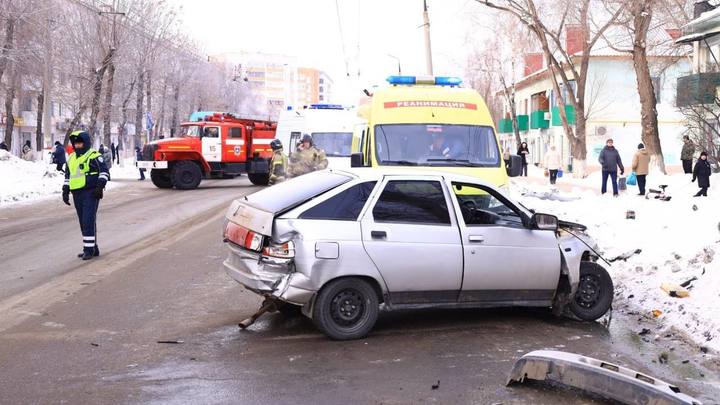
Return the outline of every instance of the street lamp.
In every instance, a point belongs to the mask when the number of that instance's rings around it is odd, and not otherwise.
[[[392,58],[396,60],[397,62],[398,70],[398,74],[401,75],[402,75],[401,70],[401,63],[400,58],[397,57],[393,55],[389,54],[387,56]]]

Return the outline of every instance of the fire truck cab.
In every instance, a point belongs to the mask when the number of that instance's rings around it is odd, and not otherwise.
[[[145,145],[142,151],[142,160],[137,162],[138,168],[149,169],[152,183],[159,188],[196,189],[203,178],[231,178],[246,173],[250,181],[256,185],[267,185],[269,180],[270,162],[272,155],[270,143],[275,138],[276,126],[275,122],[246,119],[240,118],[228,113],[212,113],[193,121],[181,123],[181,137],[164,139],[151,142]]]

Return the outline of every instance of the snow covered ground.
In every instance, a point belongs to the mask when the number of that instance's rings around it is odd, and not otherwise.
[[[12,204],[29,203],[55,197],[60,198],[63,181],[63,173],[56,171],[55,165],[51,164],[49,156],[45,153],[42,160],[32,162],[23,160],[3,150],[0,150],[0,207],[6,207]],[[128,159],[123,162],[123,167],[115,164],[110,170],[111,178],[115,180],[124,179],[138,179],[138,172],[134,165],[134,159]],[[111,181],[108,185],[108,189],[114,189],[127,184]]]
[[[668,184],[667,194],[673,197],[669,202],[639,197],[637,187],[631,186],[616,199],[610,193],[600,196],[600,174],[596,173],[585,179],[560,178],[557,187],[551,188],[542,175],[542,170],[531,170],[530,178],[513,179],[513,193],[523,204],[540,212],[552,213],[561,218],[588,226],[588,232],[597,242],[604,257],[608,259],[640,249],[641,253],[633,255],[625,261],[620,260],[607,267],[615,283],[616,298],[622,298],[635,312],[650,317],[653,310],[662,311],[658,318],[662,325],[685,333],[700,345],[720,351],[720,258],[716,254],[720,255],[720,175],[711,176],[711,186],[708,197],[693,197],[698,188],[689,175],[664,176],[652,173],[648,177],[648,188],[659,189],[658,185]],[[689,286],[690,295],[686,298],[673,298],[660,288],[661,283],[669,282],[679,284],[697,277]],[[637,219],[626,219],[627,211],[634,211]]]

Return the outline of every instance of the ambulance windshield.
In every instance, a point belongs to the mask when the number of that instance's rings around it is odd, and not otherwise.
[[[200,137],[202,127],[198,125],[185,125],[183,126],[182,127],[182,132],[181,136],[184,137]]]
[[[313,132],[312,134],[313,142],[317,148],[324,150],[327,156],[334,157],[348,157],[351,155],[352,141],[352,132]]]
[[[387,124],[375,126],[375,144],[378,163],[382,165],[456,166],[483,167],[499,167],[501,162],[499,149],[493,129],[487,126],[444,124]]]

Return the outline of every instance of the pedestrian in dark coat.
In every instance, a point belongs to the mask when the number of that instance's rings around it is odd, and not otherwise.
[[[111,156],[111,163],[115,163],[117,158],[117,150],[115,145],[114,142],[111,142],[110,148]]]
[[[522,142],[519,148],[518,149],[517,153],[521,158],[522,166],[522,170],[523,176],[527,177],[528,175],[528,161],[527,159],[530,152],[529,151],[528,146],[526,142]]]
[[[52,163],[56,164],[56,170],[61,172],[65,170],[63,168],[66,162],[66,158],[65,149],[62,144],[57,140],[54,145],[55,145],[54,151],[52,153]]]
[[[117,162],[117,164],[120,164],[120,151],[121,149],[119,144],[115,146],[115,151]]]
[[[681,152],[681,158],[683,169],[685,174],[690,174],[693,172],[692,167],[693,158],[695,151],[695,146],[690,139],[686,134],[683,138],[683,146]]]
[[[618,197],[617,171],[619,167],[621,176],[624,174],[624,168],[618,151],[614,148],[612,139],[608,139],[605,146],[602,150],[599,156],[599,162],[602,168],[602,182],[601,193],[604,194],[607,192],[607,181],[609,177],[612,183],[613,191],[613,196]]]
[[[710,186],[709,178],[712,172],[710,163],[707,159],[707,152],[703,151],[700,155],[700,157],[696,163],[693,171],[693,175],[692,182],[696,180],[698,181],[698,185],[700,189],[694,196],[697,197],[703,196],[707,196],[707,190]]]
[[[140,161],[143,160],[141,149],[140,147],[136,147],[135,149],[136,155],[136,161]],[[141,181],[145,180],[145,176],[144,174],[146,169],[144,168],[139,168],[140,178],[137,180]]]

